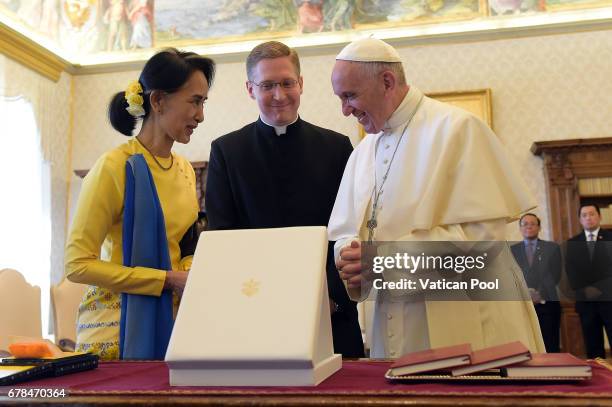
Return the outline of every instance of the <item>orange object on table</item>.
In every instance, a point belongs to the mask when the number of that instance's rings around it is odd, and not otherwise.
[[[40,341],[36,342],[22,342],[10,344],[8,347],[9,352],[16,358],[49,358],[54,356],[53,349],[44,341]]]

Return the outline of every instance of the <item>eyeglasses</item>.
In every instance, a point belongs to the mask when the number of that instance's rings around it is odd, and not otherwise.
[[[279,82],[267,81],[263,81],[259,83],[253,81],[249,81],[254,85],[258,86],[261,90],[266,92],[271,91],[278,85],[284,89],[291,89],[295,88],[298,83],[298,81],[294,79],[284,79]]]

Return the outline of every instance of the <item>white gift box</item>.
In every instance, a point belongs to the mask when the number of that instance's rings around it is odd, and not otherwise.
[[[325,227],[295,227],[289,228],[203,232],[200,237],[166,355],[172,386],[314,386],[341,368],[341,356],[333,353],[330,313],[325,269],[328,241]]]

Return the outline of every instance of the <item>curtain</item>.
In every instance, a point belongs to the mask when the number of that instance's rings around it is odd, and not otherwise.
[[[50,254],[51,250],[50,183],[49,163],[43,159],[38,129],[31,102],[22,97],[0,97],[0,121],[2,128],[0,135],[0,151],[5,152],[0,160],[0,185],[2,189],[2,197],[0,201],[0,224],[2,228],[0,235],[0,269],[11,268],[20,272],[30,284],[39,286],[41,290],[42,315],[49,315]]]
[[[0,100],[2,100],[2,152],[11,159],[3,160],[19,167],[7,170],[3,164],[0,179],[3,202],[6,197],[15,199],[5,186],[5,182],[13,182],[5,177],[18,180],[24,176],[22,169],[36,168],[40,175],[39,183],[41,210],[46,218],[42,220],[34,220],[30,214],[28,218],[22,218],[21,214],[16,216],[30,240],[25,242],[18,242],[25,248],[32,239],[37,240],[39,235],[45,237],[48,248],[39,253],[31,252],[29,257],[44,258],[47,265],[44,271],[47,285],[41,285],[43,311],[42,315],[47,315],[49,284],[58,284],[63,276],[63,261],[67,222],[67,206],[69,198],[70,176],[72,170],[70,129],[71,115],[71,76],[63,72],[58,82],[54,82],[0,54]],[[22,112],[30,111],[14,117],[5,107],[4,103]],[[29,282],[33,283],[26,271],[16,266],[12,267],[22,272]],[[25,183],[22,179],[19,183],[19,196],[24,192]],[[17,121],[18,125],[8,128],[8,121]],[[52,328],[44,317],[43,329],[48,326]],[[5,253],[5,248],[1,245],[0,252]],[[33,277],[42,271],[33,271]],[[32,162],[36,158],[39,168]],[[4,229],[2,235],[8,236]]]

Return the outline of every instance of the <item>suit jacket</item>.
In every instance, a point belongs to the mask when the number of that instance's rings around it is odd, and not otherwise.
[[[512,252],[516,261],[522,270],[528,287],[536,289],[544,300],[549,301],[558,301],[557,286],[560,280],[562,267],[561,252],[560,246],[553,242],[538,239],[536,245],[532,264],[530,267],[527,257],[525,245],[523,241],[511,246]]]
[[[593,298],[589,299],[585,296],[584,288],[588,286],[593,286],[599,289],[603,293],[599,300],[612,300],[612,243],[607,243],[612,241],[612,232],[600,228],[594,247],[592,256],[590,255],[585,234],[582,232],[568,240],[567,244],[566,265],[566,270],[571,287],[576,291],[577,308],[579,308],[578,301],[593,300]]]
[[[297,122],[288,126],[286,135],[277,136],[274,129],[259,120],[213,141],[209,160],[205,201],[209,230],[288,227],[297,226],[327,226],[346,163],[352,151],[352,145],[347,137],[333,131],[316,126],[298,118]],[[331,316],[336,351],[349,355],[360,355],[363,351],[363,343],[356,333],[359,329],[356,306],[349,298],[335,266],[333,258],[333,241],[328,249],[327,278],[329,294],[332,300],[339,305],[341,312]],[[343,350],[348,349],[338,342],[353,342],[348,348],[359,349],[358,353]],[[354,332],[344,337],[344,331]]]

